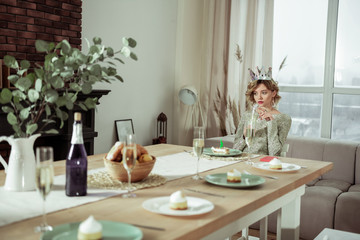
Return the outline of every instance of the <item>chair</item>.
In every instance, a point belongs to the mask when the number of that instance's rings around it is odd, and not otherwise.
[[[289,144],[284,144],[281,151],[280,156],[282,157],[286,157],[286,155],[289,149]]]

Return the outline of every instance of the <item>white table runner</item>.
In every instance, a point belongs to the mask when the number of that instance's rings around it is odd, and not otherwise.
[[[8,224],[41,215],[42,213],[42,200],[40,196],[36,191],[20,192],[13,192],[5,191],[3,187],[0,187],[0,227]],[[65,175],[61,175],[54,178],[54,185],[51,192],[46,199],[46,209],[47,213],[73,207],[107,198],[116,195],[124,193],[125,190],[92,189],[88,188],[87,196],[79,197],[67,197],[65,194]],[[166,156],[158,157],[154,167],[152,173],[163,176],[168,180],[172,180],[190,175],[194,175],[196,170],[197,158],[188,153],[184,152]],[[232,164],[236,162],[228,161],[210,160],[204,158],[200,159],[199,172],[203,172],[212,169]],[[90,174],[99,171],[105,170],[103,167],[98,169],[91,170],[87,173]]]

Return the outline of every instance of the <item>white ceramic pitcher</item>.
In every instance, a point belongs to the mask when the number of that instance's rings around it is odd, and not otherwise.
[[[36,133],[28,138],[18,138],[8,137],[4,136],[0,137],[0,141],[7,141],[11,146],[11,151],[8,165],[0,155],[0,162],[4,167],[6,174],[6,179],[4,189],[8,191],[29,191],[35,189],[35,174],[36,169],[35,156],[33,148],[35,140],[41,135]]]

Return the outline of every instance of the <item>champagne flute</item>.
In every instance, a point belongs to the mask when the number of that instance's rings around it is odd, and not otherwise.
[[[195,174],[192,178],[195,180],[199,180],[204,178],[199,175],[199,164],[200,158],[203,152],[204,144],[204,127],[200,127],[196,126],[197,127],[194,127],[193,146],[193,150],[194,154],[198,157],[196,175]]]
[[[50,193],[53,182],[54,173],[53,164],[53,147],[36,147],[36,186],[37,190],[40,194],[43,201],[42,223],[38,226],[34,228],[35,232],[44,232],[53,230],[52,226],[48,225],[47,223],[45,205],[47,195]]]
[[[123,159],[122,161],[125,169],[126,169],[128,176],[128,192],[122,195],[123,198],[131,198],[136,197],[136,194],[132,192],[134,189],[131,184],[131,173],[134,167],[135,167],[137,155],[136,149],[135,136],[134,134],[128,134],[127,137],[123,150]]]
[[[248,148],[248,156],[247,163],[251,165],[252,164],[251,159],[251,147],[253,140],[255,136],[255,121],[253,121],[252,119],[246,122],[245,137],[245,141]]]

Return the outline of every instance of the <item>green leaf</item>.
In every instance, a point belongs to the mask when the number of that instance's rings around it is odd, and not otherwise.
[[[4,58],[4,62],[6,66],[10,68],[17,69],[19,68],[18,62],[16,61],[15,57],[7,55]]]
[[[92,109],[96,107],[96,104],[98,99],[96,98],[87,98],[84,103],[88,109]]]
[[[87,94],[91,93],[92,89],[92,85],[89,83],[85,82],[82,86],[82,92],[83,94]]]
[[[129,48],[124,46],[121,50],[122,51],[120,51],[123,56],[128,57],[130,56],[131,52]]]
[[[128,38],[123,37],[122,40],[123,45],[128,46],[129,46],[129,43]]]
[[[66,107],[68,110],[72,110],[74,106],[74,105],[71,101],[67,101],[66,103]]]
[[[25,97],[27,97],[25,93],[19,90],[14,90],[12,93],[12,94],[14,98],[18,98],[18,100],[23,100],[27,98]]]
[[[45,112],[47,117],[51,115],[51,110],[49,106],[50,105],[45,105]]]
[[[44,70],[42,69],[37,68],[35,69],[34,70],[35,73],[37,78],[42,79],[44,78]]]
[[[5,113],[15,112],[14,111],[11,107],[7,106],[2,106],[2,111]]]
[[[55,129],[50,129],[44,132],[47,134],[59,134],[59,131]]]
[[[27,70],[30,66],[30,62],[26,60],[22,60],[20,63],[21,68],[25,70]]]
[[[63,54],[67,55],[69,54],[71,50],[71,46],[67,40],[62,40],[61,50]]]
[[[71,83],[70,84],[70,88],[75,91],[81,91],[81,87],[79,86],[80,85],[74,82],[73,82]]]
[[[96,65],[92,65],[89,69],[89,70],[92,75],[101,76],[102,69],[100,65],[98,64],[94,64]]]
[[[25,137],[25,134],[23,134],[21,129],[19,125],[17,124],[13,124],[12,127],[14,131],[15,132],[14,137]]]
[[[135,40],[132,38],[127,38],[128,44],[128,46],[132,48],[136,47],[137,43],[136,40]]]
[[[45,94],[45,101],[49,102],[50,103],[55,103],[58,98],[58,92],[52,89],[50,89],[46,91]]]
[[[85,105],[84,103],[80,103],[77,105],[81,108],[83,109],[81,110],[87,111],[88,110]]]
[[[115,79],[116,77],[119,81],[124,82],[123,78],[121,76],[117,75],[115,75]]]
[[[10,102],[11,102],[12,96],[12,92],[7,88],[3,88],[0,94],[0,100],[2,104],[6,104]]]
[[[39,92],[41,92],[42,84],[42,80],[41,79],[37,79],[35,82],[35,90]]]
[[[24,120],[28,118],[30,113],[30,108],[25,108],[20,111],[20,115],[19,116],[21,120]]]
[[[39,52],[47,52],[49,48],[49,43],[45,42],[47,41],[40,40],[36,40],[35,43],[36,50]]]
[[[131,58],[136,61],[138,60],[137,55],[136,57],[136,53],[135,55],[132,51],[130,54],[130,58]]]
[[[22,91],[26,91],[27,90],[32,86],[32,82],[29,78],[25,77],[23,77],[19,78],[19,79],[15,85],[18,88]]]
[[[61,107],[66,105],[68,100],[66,97],[67,96],[61,96],[57,99],[56,103],[58,107]]]
[[[8,79],[11,84],[15,85],[17,82],[19,78],[19,76],[17,75],[11,75],[7,77],[9,78]]]
[[[95,76],[91,75],[89,77],[89,83],[94,84],[99,81],[99,78]]]
[[[100,37],[94,37],[93,40],[94,44],[101,44],[102,40]]]
[[[56,121],[52,119],[44,119],[41,121],[47,124],[54,123],[56,123]]]
[[[9,124],[13,125],[17,124],[17,119],[14,113],[13,112],[9,112],[7,115],[7,120]]]
[[[109,46],[106,50],[108,56],[112,57],[113,55],[114,57],[114,50],[110,47]]]
[[[34,103],[35,102],[39,99],[39,94],[36,90],[32,89],[31,88],[28,92],[28,97],[30,101]]]
[[[36,131],[38,127],[37,123],[32,123],[34,124],[30,124],[26,125],[26,134],[31,135]]]
[[[61,77],[57,76],[50,79],[50,81],[51,85],[56,89],[64,87],[64,83]]]
[[[113,58],[123,64],[125,64],[125,62],[119,58]]]

